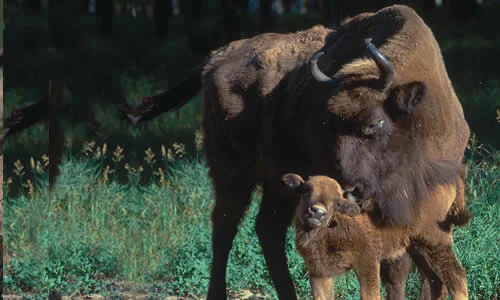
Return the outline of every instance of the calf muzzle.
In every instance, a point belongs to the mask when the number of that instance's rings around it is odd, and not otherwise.
[[[323,222],[326,217],[326,212],[324,208],[317,205],[313,205],[308,208],[306,219],[308,223],[311,227],[317,227],[321,226]]]

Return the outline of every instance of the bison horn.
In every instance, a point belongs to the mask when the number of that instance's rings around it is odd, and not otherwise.
[[[384,83],[383,91],[387,90],[391,86],[394,76],[394,71],[392,65],[387,58],[383,56],[381,52],[371,43],[372,39],[368,38],[364,40],[367,49],[370,55],[373,59],[377,65],[380,70],[381,74],[381,79]]]
[[[319,59],[325,53],[322,48],[312,56],[309,63],[309,67],[312,75],[316,81],[324,83],[327,83],[335,87],[337,86],[337,81],[334,79],[328,76],[321,71],[318,66],[317,63]]]

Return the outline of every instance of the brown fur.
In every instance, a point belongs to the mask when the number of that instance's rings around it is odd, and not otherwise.
[[[428,262],[423,267],[430,266],[431,270],[445,283],[454,299],[468,299],[466,273],[456,258],[452,250],[452,239],[450,230],[445,231],[440,228],[439,223],[445,221],[456,196],[456,189],[454,185],[444,185],[435,189],[424,213],[419,214],[414,223],[408,226],[392,226],[386,227],[376,225],[368,214],[355,214],[357,204],[342,197],[342,189],[334,179],[323,176],[312,176],[305,182],[298,174],[286,174],[283,179],[287,185],[299,195],[300,199],[296,214],[296,227],[297,231],[296,242],[297,248],[304,259],[310,273],[314,299],[331,299],[332,287],[324,282],[353,269],[360,283],[362,299],[380,299],[379,289],[380,283],[380,263],[382,259],[388,259],[399,256],[408,249],[413,256],[420,257]],[[325,215],[316,215],[312,209],[321,210]],[[321,283],[317,289],[317,280]],[[422,262],[416,259],[417,265]]]
[[[214,52],[202,70],[202,81],[204,144],[216,195],[216,203],[213,213],[213,257],[208,299],[225,298],[225,280],[227,257],[240,220],[249,204],[251,192],[257,184],[262,184],[264,193],[256,229],[273,282],[281,299],[296,299],[293,283],[287,269],[284,242],[286,229],[296,209],[286,200],[287,192],[278,184],[283,173],[294,172],[302,175],[319,174],[337,178],[343,187],[354,186],[362,199],[374,199],[374,210],[380,223],[395,226],[413,226],[421,214],[442,204],[439,198],[434,199],[435,188],[453,182],[460,170],[456,166],[461,161],[469,135],[469,129],[446,72],[439,48],[431,31],[416,13],[408,7],[396,5],[352,18],[335,32],[319,26],[292,34],[269,33],[230,43]],[[380,72],[369,59],[363,44],[363,38],[373,38],[372,42],[394,66],[395,78],[388,90],[381,90]],[[341,80],[337,89],[313,80],[307,65],[309,58],[323,46],[326,52],[317,64],[323,72],[331,76],[337,74]],[[406,276],[403,271],[387,282],[397,282],[400,295]],[[456,203],[459,212],[466,203],[461,195]],[[377,121],[385,122],[377,129],[372,128]],[[407,270],[402,264],[394,268]]]

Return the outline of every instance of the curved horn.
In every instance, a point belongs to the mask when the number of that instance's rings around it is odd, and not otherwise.
[[[384,86],[383,91],[387,90],[391,86],[394,76],[394,70],[391,63],[389,62],[387,58],[383,56],[381,52],[371,43],[372,39],[368,38],[364,40],[367,49],[370,55],[373,59],[377,65],[380,70],[381,74],[380,79],[384,82]]]
[[[321,49],[312,56],[309,62],[309,67],[312,75],[316,81],[329,84],[336,87],[338,82],[334,79],[328,76],[321,71],[318,66],[317,63],[320,57],[325,53],[323,49]]]

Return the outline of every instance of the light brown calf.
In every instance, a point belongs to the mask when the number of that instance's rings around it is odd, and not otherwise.
[[[436,188],[428,200],[422,202],[421,213],[412,224],[405,226],[380,226],[375,224],[368,213],[360,213],[360,208],[356,202],[343,198],[343,191],[337,181],[327,176],[312,176],[306,182],[298,175],[289,173],[283,176],[284,183],[291,189],[300,194],[300,200],[296,212],[296,245],[299,252],[304,259],[310,274],[310,281],[314,299],[333,299],[333,277],[341,275],[353,269],[358,279],[361,291],[361,299],[380,299],[380,260],[398,257],[408,251],[420,270],[430,270],[446,285],[453,299],[468,299],[466,273],[453,252],[451,231],[439,226],[446,221],[457,194],[455,185],[444,185]]]

